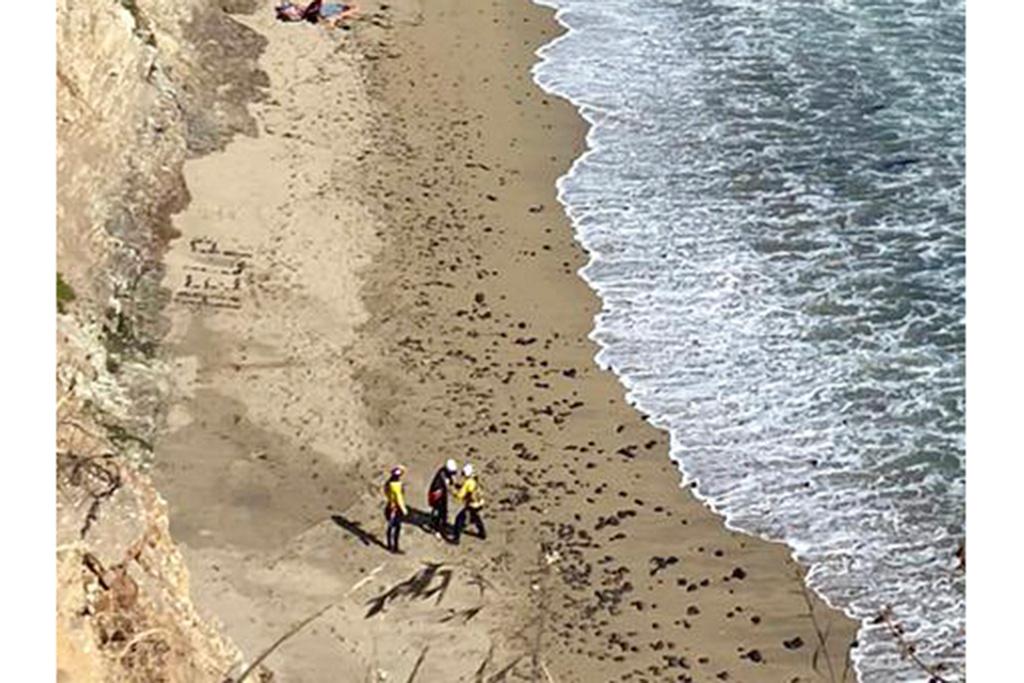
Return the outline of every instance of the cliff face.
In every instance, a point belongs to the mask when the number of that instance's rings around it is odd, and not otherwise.
[[[152,437],[162,421],[167,371],[156,348],[164,331],[160,313],[168,297],[160,288],[162,251],[172,234],[169,217],[189,201],[180,168],[185,158],[220,148],[236,133],[255,134],[245,104],[258,97],[265,78],[255,68],[263,39],[228,16],[228,11],[248,11],[247,1],[213,6],[193,0],[58,0],[57,87],[57,263],[59,276],[67,285],[58,319],[57,494],[58,681],[222,681],[238,666],[239,652],[199,618],[190,602],[186,569],[169,533],[165,506],[145,473]]]

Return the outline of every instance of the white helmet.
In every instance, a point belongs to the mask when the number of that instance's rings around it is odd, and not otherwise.
[[[469,477],[473,476],[474,470],[473,465],[469,463],[466,463],[462,470],[463,476]]]
[[[445,464],[445,468],[448,472],[453,474],[458,471],[458,467],[456,461],[453,459],[448,459]]]

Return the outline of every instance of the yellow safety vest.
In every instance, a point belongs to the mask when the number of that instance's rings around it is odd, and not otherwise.
[[[465,480],[456,494],[456,497],[468,507],[474,509],[480,509],[483,505],[483,497],[478,483],[475,477],[470,477]]]
[[[407,510],[404,499],[403,486],[401,480],[389,480],[384,487],[384,493],[387,503],[388,508],[392,509],[396,508],[402,511],[403,514],[407,514]]]

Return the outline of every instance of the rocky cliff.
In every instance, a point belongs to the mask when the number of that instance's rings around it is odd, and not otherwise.
[[[197,615],[189,597],[188,574],[168,530],[166,507],[146,476],[152,438],[161,423],[168,373],[157,352],[163,329],[160,314],[168,296],[160,289],[162,251],[173,234],[169,218],[189,201],[180,170],[184,159],[220,148],[235,134],[255,134],[245,105],[259,97],[266,78],[255,67],[263,40],[228,14],[252,10],[245,0],[212,5],[191,0],[58,0],[57,84],[57,241],[58,245],[57,468],[58,681],[223,681],[238,673],[240,653]]]

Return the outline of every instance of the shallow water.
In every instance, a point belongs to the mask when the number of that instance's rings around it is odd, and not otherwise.
[[[964,12],[962,2],[737,0],[551,0],[569,33],[542,49],[535,76],[542,86],[574,101],[591,124],[589,151],[560,182],[560,195],[592,260],[582,272],[604,301],[593,335],[601,346],[598,362],[616,369],[639,408],[672,434],[672,452],[700,493],[736,527],[788,542],[810,570],[809,582],[832,603],[865,621],[855,659],[863,682],[927,680],[921,671],[902,659],[884,627],[867,622],[889,605],[925,660],[963,667],[964,583],[954,556],[964,533]]]

